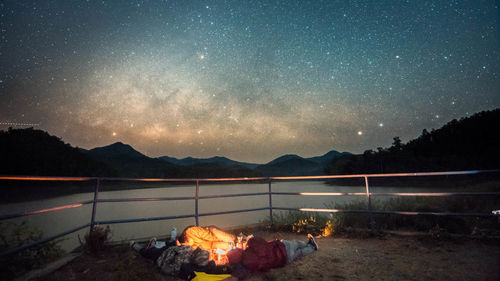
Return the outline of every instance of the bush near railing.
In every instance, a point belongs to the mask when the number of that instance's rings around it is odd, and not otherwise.
[[[473,217],[456,217],[423,215],[413,216],[393,214],[374,214],[375,226],[377,231],[390,230],[401,230],[427,232],[433,236],[443,236],[447,233],[464,234],[472,234],[474,230],[480,229],[492,234],[500,234],[500,225],[496,218],[480,219]],[[351,228],[369,228],[370,213],[322,213],[290,211],[286,212],[274,212],[272,230],[288,231],[327,236],[340,233]],[[494,200],[487,200],[475,198],[454,197],[448,198],[416,197],[407,197],[403,198],[391,198],[384,201],[372,199],[372,210],[391,211],[437,212],[488,212],[497,207]],[[366,200],[361,199],[346,203],[333,203],[325,204],[327,209],[351,210],[367,210]],[[270,224],[269,217],[263,223]]]
[[[98,255],[102,252],[108,248],[110,240],[110,233],[111,233],[109,225],[105,227],[98,225],[93,226],[93,231],[86,233],[84,237],[84,241],[81,241],[80,236],[78,236],[82,249],[87,252],[94,255]]]
[[[276,231],[282,231],[300,233],[309,233],[315,236],[319,235],[324,236],[330,236],[341,231],[341,222],[338,217],[310,212],[289,211],[287,212],[278,212],[273,214],[273,223],[271,226],[271,230]],[[263,221],[263,224],[270,225],[270,221],[269,218]]]

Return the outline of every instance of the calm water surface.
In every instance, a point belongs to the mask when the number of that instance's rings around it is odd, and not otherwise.
[[[96,220],[128,219],[135,218],[169,216],[194,214],[194,200],[183,200],[181,201],[166,201],[114,203],[100,203],[97,207]],[[81,207],[8,220],[17,223],[25,221],[43,231],[45,236],[54,235],[90,222],[92,207],[92,203]],[[116,241],[166,235],[174,225],[180,233],[186,226],[195,224],[195,218],[181,219],[147,222],[116,224],[111,225],[112,235],[112,240]],[[269,206],[269,199],[268,195],[257,196],[207,199],[199,200],[199,213],[215,212],[242,209],[264,208]],[[183,185],[185,186],[174,186],[124,190],[116,191],[103,191],[99,193],[99,199],[122,198],[129,198],[194,196],[195,186]],[[325,208],[327,203],[330,208],[336,203],[341,203],[356,200],[365,200],[366,196],[306,196],[272,195],[273,207],[294,207]],[[93,193],[83,193],[42,200],[0,205],[0,214],[5,214],[49,208],[93,199]],[[308,182],[281,182],[272,184],[272,191],[277,192],[365,192],[365,186],[335,186],[327,185],[322,182]],[[204,216],[199,218],[200,225],[216,225],[223,228],[248,224],[257,223],[269,217],[269,210],[214,216]],[[200,196],[211,195],[268,192],[268,184],[242,184],[206,185],[200,184]],[[60,243],[64,249],[69,250],[79,245],[78,235],[82,240],[87,228],[66,236]],[[432,191],[432,188],[417,188],[373,187],[370,192],[423,192]]]

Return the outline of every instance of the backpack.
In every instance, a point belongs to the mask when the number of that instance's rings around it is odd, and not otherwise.
[[[192,252],[193,254],[193,249],[188,246],[173,246],[175,247],[170,247],[165,250],[162,254],[156,261],[158,267],[160,268],[162,272],[168,275],[176,275],[179,273],[182,263],[189,263]]]
[[[167,248],[162,254],[156,261],[157,265],[165,274],[174,276],[178,274],[181,268],[181,265],[184,263],[192,264],[202,266],[206,266],[209,261],[209,255],[208,251],[202,250],[198,248],[194,251],[190,246],[184,245],[180,246],[175,246]]]

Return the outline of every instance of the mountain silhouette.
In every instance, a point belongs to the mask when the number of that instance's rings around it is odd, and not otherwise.
[[[198,164],[216,164],[221,166],[225,166],[229,167],[234,166],[242,166],[247,168],[252,169],[258,166],[258,164],[242,162],[232,160],[225,157],[217,156],[209,158],[199,158],[187,157],[182,159],[178,159],[173,157],[166,156],[162,156],[157,158],[177,165],[188,166]]]
[[[136,150],[130,145],[118,142],[109,145],[88,150],[73,147],[65,143],[59,138],[40,130],[30,129],[14,129],[10,128],[6,131],[0,131],[0,174],[23,175],[67,176],[151,177],[174,178],[231,177],[280,176],[319,175],[326,174],[375,173],[477,169],[499,169],[500,149],[500,139],[496,131],[500,126],[500,109],[484,111],[469,117],[451,121],[438,130],[423,130],[422,135],[405,144],[396,136],[392,146],[387,148],[378,148],[378,151],[368,150],[358,155],[333,150],[321,156],[305,158],[292,154],[283,155],[265,164],[258,164],[235,161],[225,157],[197,158],[189,157],[181,159],[165,156],[154,158],[149,157]]]
[[[265,176],[298,176],[319,174],[323,174],[323,166],[316,162],[309,160],[303,158],[297,155],[292,154],[288,154],[277,158],[273,160],[266,164],[257,166],[255,170],[261,173]]]
[[[351,153],[347,152],[339,152],[335,150],[332,150],[321,156],[319,156],[307,158],[305,159],[324,165],[330,164],[333,159],[343,156],[347,155],[351,155]]]
[[[110,145],[102,147],[98,147],[85,152],[97,157],[104,157],[109,158],[122,157],[130,159],[139,159],[150,158],[136,150],[131,146],[127,144],[123,144],[122,142],[117,142]]]
[[[64,143],[60,138],[53,136],[41,130],[36,130],[32,128],[24,129],[14,129],[10,128],[6,131],[0,131],[0,174],[9,175],[29,175],[52,176],[117,176],[117,172],[113,168],[98,160],[90,157],[84,154],[77,148],[72,147],[68,144]]]
[[[119,175],[123,177],[142,177],[149,178],[153,177],[160,178],[205,178],[228,177],[253,177],[260,176],[260,174],[248,168],[238,164],[239,162],[228,159],[224,157],[215,157],[207,159],[196,159],[191,157],[180,160],[167,156],[156,158],[149,157],[139,152],[129,145],[118,142],[107,146],[95,148],[87,151],[85,153],[107,164],[117,170]]]
[[[151,158],[137,151],[132,146],[119,142],[117,142],[110,145],[102,147],[98,147],[84,152],[85,153],[94,159],[101,161],[114,168],[121,177],[143,177],[148,178],[152,177],[171,178],[177,177],[182,174],[181,168],[176,165],[157,159]]]

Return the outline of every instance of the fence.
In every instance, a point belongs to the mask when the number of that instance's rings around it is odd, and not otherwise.
[[[199,217],[268,210],[271,224],[273,224],[273,210],[281,210],[311,212],[344,213],[370,213],[370,227],[374,227],[373,214],[425,215],[444,216],[460,216],[491,217],[496,215],[492,213],[466,213],[432,212],[386,211],[372,210],[371,196],[437,196],[441,197],[456,196],[499,196],[500,192],[450,192],[428,193],[370,193],[369,178],[392,177],[446,176],[461,175],[469,175],[483,173],[499,172],[500,170],[475,170],[471,171],[437,172],[417,173],[371,174],[286,177],[225,178],[187,179],[147,179],[92,177],[39,177],[17,176],[0,176],[0,180],[23,181],[96,181],[93,200],[78,202],[72,204],[45,209],[10,214],[0,215],[0,221],[14,218],[58,211],[72,208],[76,208],[92,203],[92,212],[90,222],[80,226],[26,245],[10,249],[0,253],[0,257],[4,257],[36,246],[88,227],[91,232],[96,224],[112,224],[190,218],[195,218],[195,224],[199,226]],[[172,216],[96,221],[97,203],[151,201],[167,201],[169,200],[194,200],[194,214]],[[98,199],[101,181],[157,182],[185,182],[195,183],[195,194],[191,197],[167,197],[145,198],[105,199]],[[367,196],[367,210],[349,210],[306,208],[275,207],[272,203],[272,195],[315,196]],[[363,178],[365,183],[365,192],[338,193],[284,192],[272,192],[272,182],[282,181],[347,179],[345,178]],[[255,196],[264,196],[268,195],[269,207],[205,213],[199,213],[198,204],[201,199]],[[199,196],[199,190],[200,182],[248,182],[250,181],[264,182],[268,184],[268,192]]]

